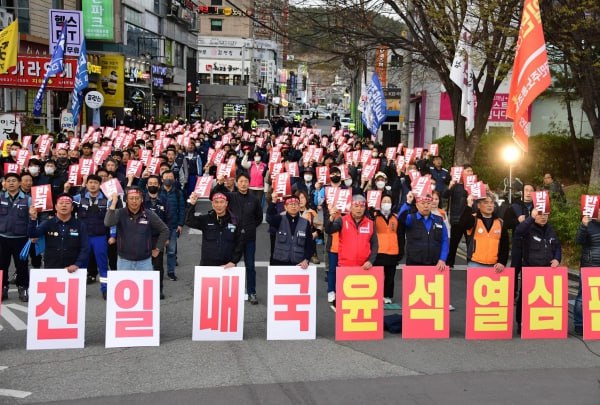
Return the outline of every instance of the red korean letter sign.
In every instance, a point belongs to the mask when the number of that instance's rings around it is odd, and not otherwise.
[[[449,271],[439,272],[435,266],[404,266],[402,273],[402,336],[406,339],[417,339],[422,338],[445,339],[449,338],[449,286],[450,282]]]
[[[376,266],[367,271],[359,267],[338,267],[336,285],[336,340],[378,340],[383,339],[383,267]]]
[[[51,184],[44,184],[46,185],[34,186],[31,188],[32,204],[38,212],[49,211],[53,211],[53,205],[51,188]]]
[[[505,268],[503,272],[497,274],[494,268],[474,268],[468,268],[467,277],[467,302],[465,339],[511,339],[513,326],[514,282],[514,268]]]
[[[160,338],[159,273],[152,271],[110,271],[108,273],[107,292],[106,325],[106,347],[124,347],[159,346]]]
[[[230,341],[243,339],[245,271],[244,266],[227,269],[220,267],[204,267],[196,266],[194,277],[194,300],[192,341]]]
[[[583,330],[583,338],[586,340],[600,340],[600,267],[594,268],[581,268],[582,295]]]
[[[522,274],[522,292],[523,296],[522,319],[522,339],[566,339],[568,330],[568,286],[567,269],[563,267],[524,267]]]
[[[267,340],[308,340],[316,338],[316,266],[310,266],[305,270],[297,266],[268,266],[268,299],[267,322]]]
[[[85,331],[86,279],[87,273],[85,269],[80,269],[73,273],[69,273],[64,269],[32,269],[30,275],[27,339],[27,350],[44,349],[84,348]]]

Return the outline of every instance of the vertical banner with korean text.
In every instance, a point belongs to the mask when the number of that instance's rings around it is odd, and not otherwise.
[[[361,267],[338,267],[336,285],[336,340],[378,340],[383,339],[383,268],[378,266],[366,271]]]
[[[245,267],[238,267],[226,269],[218,266],[196,266],[194,277],[194,300],[192,341],[210,341],[243,340],[244,314]]]
[[[514,286],[514,268],[505,268],[503,272],[497,273],[494,268],[474,268],[468,268],[467,275],[467,288],[466,321],[465,335],[466,339],[512,339],[513,324]]]
[[[583,338],[586,340],[600,340],[600,267],[594,268],[581,268],[582,295],[583,329]]]
[[[306,270],[297,266],[268,266],[268,299],[267,322],[267,340],[308,340],[316,338],[316,266],[309,266]]]
[[[523,296],[522,315],[522,339],[563,339],[567,337],[568,327],[568,286],[567,269],[563,267],[524,267],[522,273],[522,292]]]
[[[159,273],[154,271],[109,271],[107,287],[106,326],[106,347],[126,347],[159,346],[160,340],[160,319],[159,290],[160,286]]]
[[[86,285],[87,269],[80,269],[70,274],[64,269],[31,269],[30,276],[27,339],[27,350],[80,348],[84,348],[85,329]]]
[[[402,337],[408,339],[428,338],[437,339],[449,339],[449,297],[450,275],[448,270],[441,272],[434,266],[404,266],[402,273]]]

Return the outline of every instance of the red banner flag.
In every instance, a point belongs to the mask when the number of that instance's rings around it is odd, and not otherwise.
[[[514,291],[514,268],[505,268],[503,272],[498,273],[492,268],[473,268],[469,267],[467,273],[467,302],[465,339],[512,339]]]
[[[200,177],[197,177],[197,179],[194,191],[198,198],[208,199],[210,196],[211,189],[213,181],[213,176],[204,176]]]
[[[548,267],[524,267],[522,271],[522,292],[523,296],[522,319],[522,339],[567,339],[568,323],[568,286],[567,269],[563,267],[552,268]]]
[[[583,328],[583,338],[586,340],[600,340],[600,268],[581,268],[582,296]]]
[[[526,152],[528,151],[528,138],[530,130],[528,116],[528,110],[533,101],[551,85],[551,79],[539,5],[538,0],[524,0],[524,4],[511,81],[509,95],[509,103],[506,116],[514,120],[514,127],[513,137],[518,145]]]
[[[450,334],[449,319],[449,288],[450,282],[449,271],[439,272],[436,266],[405,266],[402,271],[402,334],[404,339],[427,338],[448,339]]]
[[[372,267],[368,272],[360,267],[338,267],[336,285],[336,340],[376,340],[383,339],[383,267]]]
[[[52,211],[53,209],[52,193],[50,184],[44,184],[46,185],[35,186],[31,187],[32,204],[38,212],[47,211]]]

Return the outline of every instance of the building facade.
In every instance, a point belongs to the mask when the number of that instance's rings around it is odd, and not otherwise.
[[[199,8],[200,33],[197,40],[198,64],[198,90],[201,115],[208,119],[216,119],[220,117],[242,119],[250,116],[257,117],[267,117],[278,113],[283,106],[282,100],[285,96],[285,86],[282,94],[282,76],[286,76],[282,69],[282,62],[286,49],[282,34],[286,30],[287,12],[287,2],[242,0],[235,3],[235,7],[220,0],[204,0]]]

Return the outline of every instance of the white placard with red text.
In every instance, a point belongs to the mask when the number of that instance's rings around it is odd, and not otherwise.
[[[311,265],[305,270],[298,266],[268,266],[268,294],[267,317],[267,340],[308,340],[316,338],[316,267]]]
[[[86,285],[87,269],[79,269],[73,273],[68,273],[66,269],[32,269],[30,274],[27,339],[27,350],[84,348],[85,331]]]
[[[154,271],[138,271],[118,270],[120,271],[108,271],[106,317],[106,342],[105,347],[126,347],[159,346],[160,340],[160,301],[159,296],[160,286],[159,273]]]
[[[245,276],[245,267],[238,267],[226,269],[218,266],[196,266],[194,276],[194,300],[192,341],[230,341],[243,339],[244,314]]]

